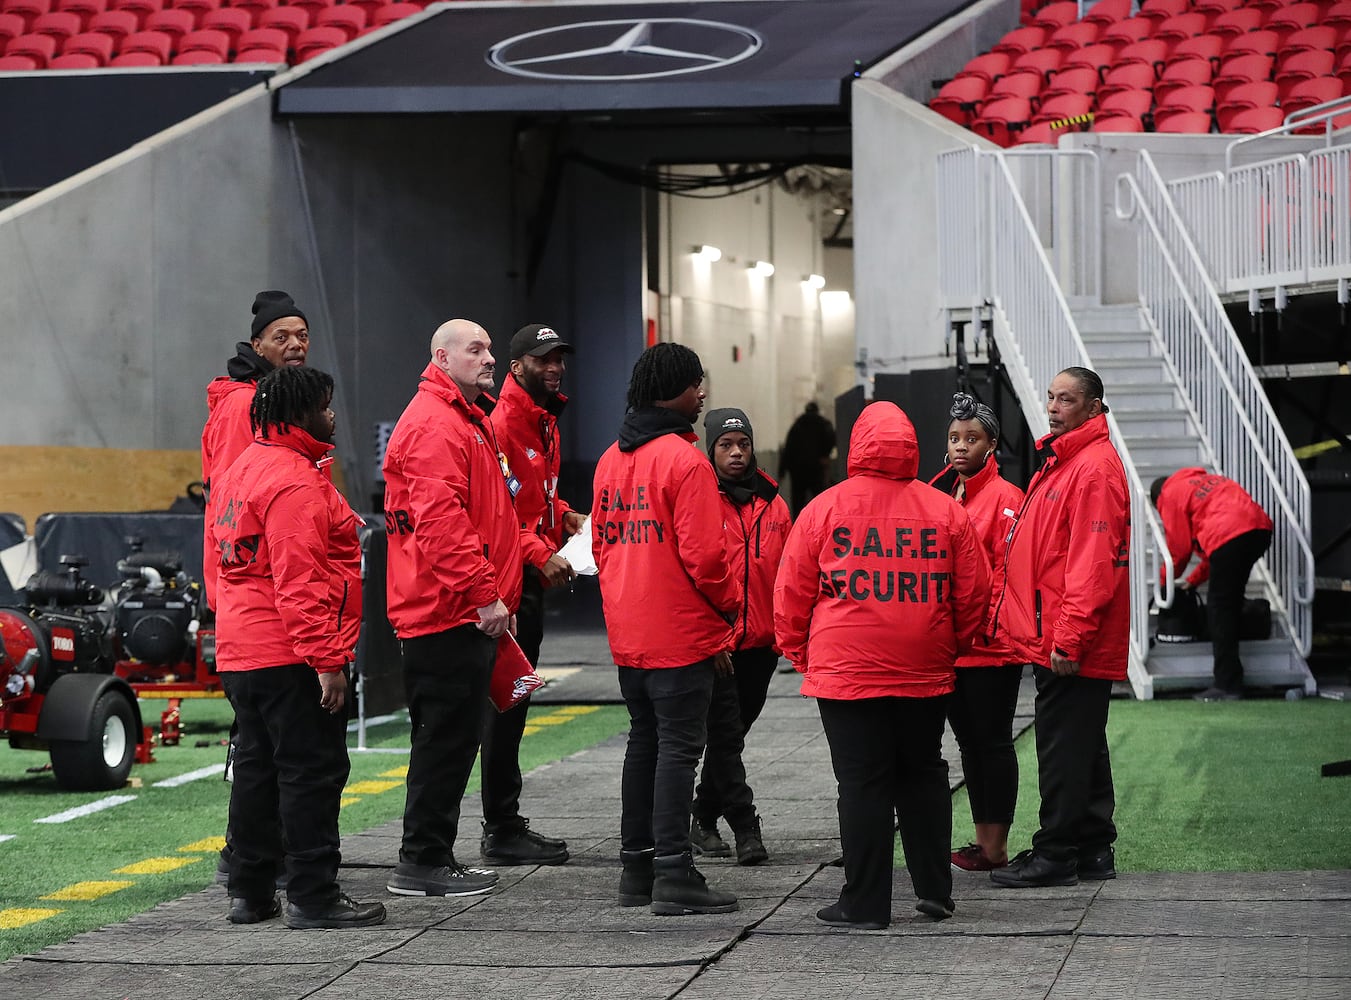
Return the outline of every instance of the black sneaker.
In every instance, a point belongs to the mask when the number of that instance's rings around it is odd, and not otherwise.
[[[490,892],[499,880],[495,872],[458,865],[446,866],[425,866],[399,862],[387,883],[387,890],[396,895],[453,897],[479,895]]]
[[[252,924],[275,918],[282,912],[279,900],[275,896],[265,900],[252,901],[242,897],[231,898],[228,916],[230,922],[236,924]]]
[[[327,905],[316,907],[301,907],[288,902],[286,909],[285,922],[286,926],[293,929],[334,929],[350,927],[363,927],[381,924],[387,919],[384,905],[378,902],[360,903],[343,894]]]
[[[690,834],[691,847],[694,855],[709,857],[729,857],[732,853],[732,849],[723,839],[718,832],[715,821],[711,824],[706,825],[696,818],[692,818]]]
[[[1110,845],[1100,851],[1090,852],[1081,851],[1078,863],[1077,873],[1080,880],[1098,881],[1114,879],[1117,875],[1114,865],[1114,848]]]
[[[920,899],[915,906],[916,911],[937,920],[949,919],[955,914],[955,903],[950,899],[943,900],[933,899]]]
[[[836,903],[821,909],[815,914],[818,921],[832,926],[860,930],[883,930],[889,925],[889,921],[880,921],[856,919],[846,913],[840,905]]]
[[[528,820],[522,820],[517,823],[495,827],[484,824],[479,852],[485,861],[498,866],[543,865],[562,865],[568,861],[569,855],[565,841],[544,836],[530,829]]]
[[[1057,861],[1038,854],[1031,850],[1025,850],[1018,855],[1004,868],[992,870],[990,876],[992,883],[1003,888],[1020,888],[1077,885],[1079,880],[1074,861]]]
[[[1193,700],[1201,702],[1216,702],[1241,700],[1243,695],[1241,690],[1232,690],[1213,686],[1193,696]]]

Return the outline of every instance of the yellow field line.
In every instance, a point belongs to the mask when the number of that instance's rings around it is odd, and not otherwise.
[[[85,881],[72,884],[53,893],[40,897],[44,900],[65,901],[91,901],[121,890],[136,884],[131,881]]]
[[[46,919],[64,912],[60,909],[38,908],[7,908],[0,910],[0,930],[13,930]]]

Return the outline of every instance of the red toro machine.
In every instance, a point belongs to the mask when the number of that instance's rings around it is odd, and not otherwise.
[[[103,790],[123,786],[134,761],[151,761],[153,742],[177,743],[179,698],[221,695],[214,667],[214,629],[200,627],[204,609],[200,585],[186,577],[177,554],[141,552],[139,542],[131,539],[132,553],[116,565],[123,581],[106,591],[84,580],[80,570],[87,562],[79,556],[62,556],[60,572],[41,571],[30,578],[16,606],[0,608],[0,733],[16,749],[48,750],[57,783],[72,790]],[[158,736],[143,725],[137,694],[170,698]]]

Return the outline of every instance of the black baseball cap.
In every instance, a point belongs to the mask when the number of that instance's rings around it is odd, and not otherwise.
[[[559,348],[570,354],[575,349],[568,343],[550,326],[543,324],[530,324],[521,328],[514,334],[510,343],[510,360],[515,360],[527,355],[539,357]]]

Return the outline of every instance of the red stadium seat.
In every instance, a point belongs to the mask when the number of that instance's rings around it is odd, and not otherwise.
[[[115,42],[119,42],[128,35],[139,29],[139,20],[135,14],[125,11],[105,11],[91,17],[87,26],[89,31],[95,31],[113,38]]]
[[[310,16],[310,24],[315,25],[319,24],[318,17],[324,11],[332,9],[337,5],[335,0],[298,0],[288,0],[288,5],[306,11]]]
[[[929,105],[933,111],[964,127],[968,126],[975,116],[977,108],[987,95],[990,85],[982,78],[970,76],[955,78],[943,86]],[[302,61],[306,57],[301,55],[298,42],[297,58]]]
[[[279,5],[279,0],[231,0],[231,6],[236,9],[244,10],[252,15],[255,25],[259,15],[265,10],[273,8]]]
[[[199,28],[222,32],[228,37],[230,50],[237,50],[237,41],[240,35],[251,29],[253,16],[250,12],[232,7],[206,12],[199,23]]]
[[[1194,11],[1205,14],[1213,20],[1223,14],[1243,7],[1245,0],[1195,0],[1191,8]]]
[[[347,3],[360,8],[367,14],[368,24],[376,11],[379,7],[383,5],[384,0],[347,0]],[[999,50],[999,46],[997,43],[993,50]]]
[[[1210,64],[1199,60],[1190,60],[1180,63],[1176,63],[1166,68],[1162,76],[1153,89],[1156,100],[1161,102],[1166,96],[1174,91],[1188,86],[1207,85],[1211,84],[1212,74]]]
[[[214,29],[200,29],[184,34],[177,47],[177,54],[181,55],[201,51],[208,52],[220,62],[228,61],[231,44],[230,36],[226,32]]]
[[[10,38],[26,33],[26,23],[23,17],[16,14],[0,13],[0,54],[3,54],[6,44]]]
[[[1178,114],[1193,113],[1212,113],[1215,105],[1215,95],[1212,87],[1199,85],[1180,88],[1171,92],[1161,100],[1157,100],[1154,115],[1156,130],[1168,119]]]
[[[342,31],[348,41],[356,37],[367,25],[367,15],[363,10],[350,4],[344,4],[337,6],[325,8],[317,16],[315,27],[334,28]],[[974,74],[965,73],[959,74],[959,78],[982,79]],[[1004,58],[1004,54],[994,54],[999,58]]]
[[[1092,97],[1097,91],[1100,81],[1095,71],[1085,68],[1063,69],[1052,77],[1040,94],[1041,101],[1045,101],[1062,94],[1082,94]]]
[[[971,125],[972,130],[990,139],[998,145],[1007,147],[1012,143],[1014,134],[1029,125],[1031,114],[1031,105],[1027,99],[1014,97],[990,102],[982,110],[981,114]]]
[[[1226,58],[1223,62],[1212,83],[1221,102],[1226,99],[1229,91],[1234,87],[1242,84],[1269,80],[1274,62],[1273,57],[1257,55],[1242,55]]]
[[[237,64],[276,64],[288,62],[286,49],[269,46],[251,46],[245,48],[241,48],[233,61]]]
[[[1158,23],[1185,12],[1190,4],[1190,0],[1144,0],[1139,9],[1139,16],[1143,17]]]
[[[1235,10],[1218,15],[1212,22],[1210,26],[1210,33],[1228,36],[1241,35],[1261,28],[1265,19],[1263,13],[1259,10],[1248,7]]]
[[[346,43],[349,39],[343,28],[319,26],[301,33],[297,39],[295,49],[297,62],[303,62]],[[965,78],[981,84],[976,78]]]
[[[1043,81],[1052,73],[1058,69],[1064,57],[1064,52],[1057,49],[1044,48],[1023,54],[1015,59],[1007,75],[1030,74]]]
[[[226,58],[219,53],[202,49],[196,49],[186,52],[181,52],[173,58],[172,65],[177,66],[206,65],[219,65],[227,62]]]
[[[287,35],[287,49],[293,48],[296,36],[310,26],[310,14],[302,9],[288,5],[261,12],[256,23],[257,28],[267,28],[279,30]]]
[[[1122,90],[1113,93],[1098,101],[1098,116],[1109,117],[1120,115],[1142,119],[1150,113],[1154,103],[1153,94],[1147,90]]]
[[[1140,119],[1122,115],[1124,116],[1096,117],[1089,130],[1094,133],[1140,133],[1146,131]]]
[[[27,56],[7,56],[0,56],[0,72],[27,72],[34,71],[40,68],[37,60]]]
[[[1186,39],[1207,33],[1208,20],[1206,15],[1193,12],[1188,12],[1168,18],[1157,26],[1151,37],[1166,42],[1172,47]]]
[[[1321,20],[1321,24],[1344,28],[1351,25],[1351,0],[1341,0],[1333,4],[1325,11]]]
[[[1280,110],[1287,116],[1297,111],[1301,111],[1313,106],[1342,98],[1345,89],[1342,81],[1335,77],[1325,76],[1299,82],[1293,86],[1288,94],[1280,103]],[[1317,130],[1322,131],[1323,127],[1321,122]]]
[[[241,59],[242,54],[249,49],[271,49],[280,50],[284,53],[289,51],[290,45],[290,39],[285,32],[274,28],[255,28],[241,34],[235,44],[236,53],[234,58],[235,62],[246,61]],[[255,54],[255,58],[247,61],[268,61]]]
[[[106,0],[57,0],[55,10],[76,14],[81,19],[81,31],[87,30],[90,18],[106,9]]]
[[[169,35],[156,31],[140,31],[128,35],[119,46],[119,54],[123,55],[140,52],[148,53],[158,58],[158,65],[164,65],[168,63],[173,47],[173,41]]]
[[[1127,90],[1151,90],[1155,82],[1153,67],[1140,63],[1115,67],[1107,72],[1103,83],[1096,92],[1099,102],[1112,93]]]
[[[1266,55],[1274,57],[1280,45],[1280,35],[1274,31],[1259,30],[1239,35],[1231,36],[1223,52],[1223,59],[1246,54]]]
[[[1079,21],[1064,26],[1054,31],[1045,44],[1046,47],[1058,49],[1068,53],[1088,45],[1094,44],[1101,30],[1101,26],[1092,22]]]
[[[1062,2],[1052,2],[1042,7],[1036,11],[1031,24],[1052,31],[1072,23],[1078,19],[1079,15],[1078,3],[1071,0],[1062,0]]]
[[[79,70],[98,69],[103,67],[95,57],[87,53],[65,53],[55,57],[48,63],[47,70]]]
[[[1307,50],[1293,54],[1275,74],[1274,79],[1283,100],[1290,92],[1294,85],[1302,81],[1333,74],[1335,61],[1333,53],[1323,50]]]
[[[1206,34],[1184,39],[1173,47],[1166,61],[1168,65],[1182,61],[1203,59],[1209,61],[1213,67],[1217,67],[1226,42],[1222,36]]]
[[[114,39],[109,35],[98,32],[84,32],[67,39],[63,47],[63,54],[84,54],[95,58],[100,66],[106,66],[111,60],[115,47]]]
[[[1038,111],[1031,120],[1033,124],[1044,122],[1057,122],[1086,115],[1092,110],[1093,101],[1090,96],[1082,94],[1062,94],[1043,100]]]
[[[58,47],[58,40],[51,35],[30,33],[11,38],[5,49],[7,56],[23,56],[33,60],[37,64],[37,68],[44,68],[56,54]]]
[[[1228,132],[1233,117],[1239,112],[1260,107],[1274,107],[1278,99],[1278,90],[1274,83],[1267,81],[1238,85],[1229,91],[1222,102],[1217,103],[1216,112],[1217,123],[1221,132]]]
[[[1018,132],[1014,138],[1014,145],[1018,146],[1035,144],[1056,145],[1060,136],[1075,129],[1053,129],[1050,122],[1037,122]]]
[[[1314,26],[1320,23],[1321,11],[1316,3],[1294,3],[1276,10],[1267,18],[1265,27],[1287,35],[1296,31]]]
[[[1105,29],[1099,37],[1099,42],[1108,43],[1121,47],[1150,37],[1153,30],[1153,23],[1147,18],[1138,16],[1119,21]]]
[[[143,29],[145,18],[151,13],[164,7],[164,0],[110,0],[110,9],[127,11],[136,15]]]
[[[117,55],[110,62],[110,67],[124,68],[129,67],[144,68],[158,67],[164,65],[154,53],[146,51],[135,51]]]
[[[1147,39],[1124,46],[1118,53],[1113,69],[1130,64],[1142,64],[1150,66],[1157,76],[1166,62],[1169,52],[1167,43],[1154,39]]]
[[[1006,52],[1013,58],[1039,47],[1044,43],[1048,33],[1045,29],[1037,27],[1026,27],[1011,30],[997,43],[993,46],[991,51],[998,52]],[[374,24],[374,10],[371,17]]]
[[[1008,52],[990,52],[973,58],[956,74],[957,78],[970,76],[982,78],[991,84],[997,77],[1006,74],[1014,59]],[[369,21],[361,7],[348,3],[330,9],[327,14],[343,11],[347,15],[359,14],[367,20],[357,30],[364,28]],[[329,23],[327,20],[318,23]]]
[[[196,18],[192,12],[179,9],[165,9],[153,12],[147,16],[143,24],[144,29],[159,31],[169,35],[174,43],[174,50],[178,51],[178,42],[183,36],[196,28]]]
[[[1213,121],[1209,113],[1195,112],[1190,112],[1165,116],[1156,127],[1156,131],[1160,133],[1188,133],[1203,134],[1210,133],[1213,128]]]
[[[412,3],[402,2],[395,2],[386,4],[376,9],[371,23],[375,26],[383,26],[421,12],[421,8]]]
[[[1300,51],[1315,50],[1335,51],[1343,29],[1325,24],[1295,31],[1284,38],[1278,53],[1278,62],[1282,62],[1290,55]]]
[[[187,11],[192,14],[195,19],[195,27],[200,27],[201,19],[209,12],[217,9],[222,6],[222,0],[171,0],[171,4],[174,9]]]
[[[1030,101],[1038,97],[1042,88],[1042,83],[1040,79],[1030,74],[1019,74],[1002,77],[993,84],[986,96],[986,103],[1001,100],[1007,98],[1022,98]]]
[[[1096,23],[1104,28],[1130,16],[1131,4],[1132,0],[1100,0],[1083,15],[1081,20],[1085,22]]]
[[[0,0],[0,12],[9,13],[23,18],[25,26],[25,34],[29,29],[29,27],[38,16],[48,13],[51,9],[51,0]]]
[[[1239,112],[1231,119],[1227,132],[1238,134],[1253,134],[1280,127],[1284,121],[1284,113],[1278,108],[1255,108]]]
[[[1082,67],[1092,69],[1101,78],[1107,68],[1114,64],[1116,53],[1116,47],[1107,44],[1099,43],[1078,50],[1068,54],[1061,67],[1061,73]]]
[[[1340,58],[1336,74],[1350,90],[1351,88],[1351,51]]]
[[[1269,17],[1271,13],[1291,4],[1294,0],[1248,0],[1247,6],[1260,12],[1264,18]]]

